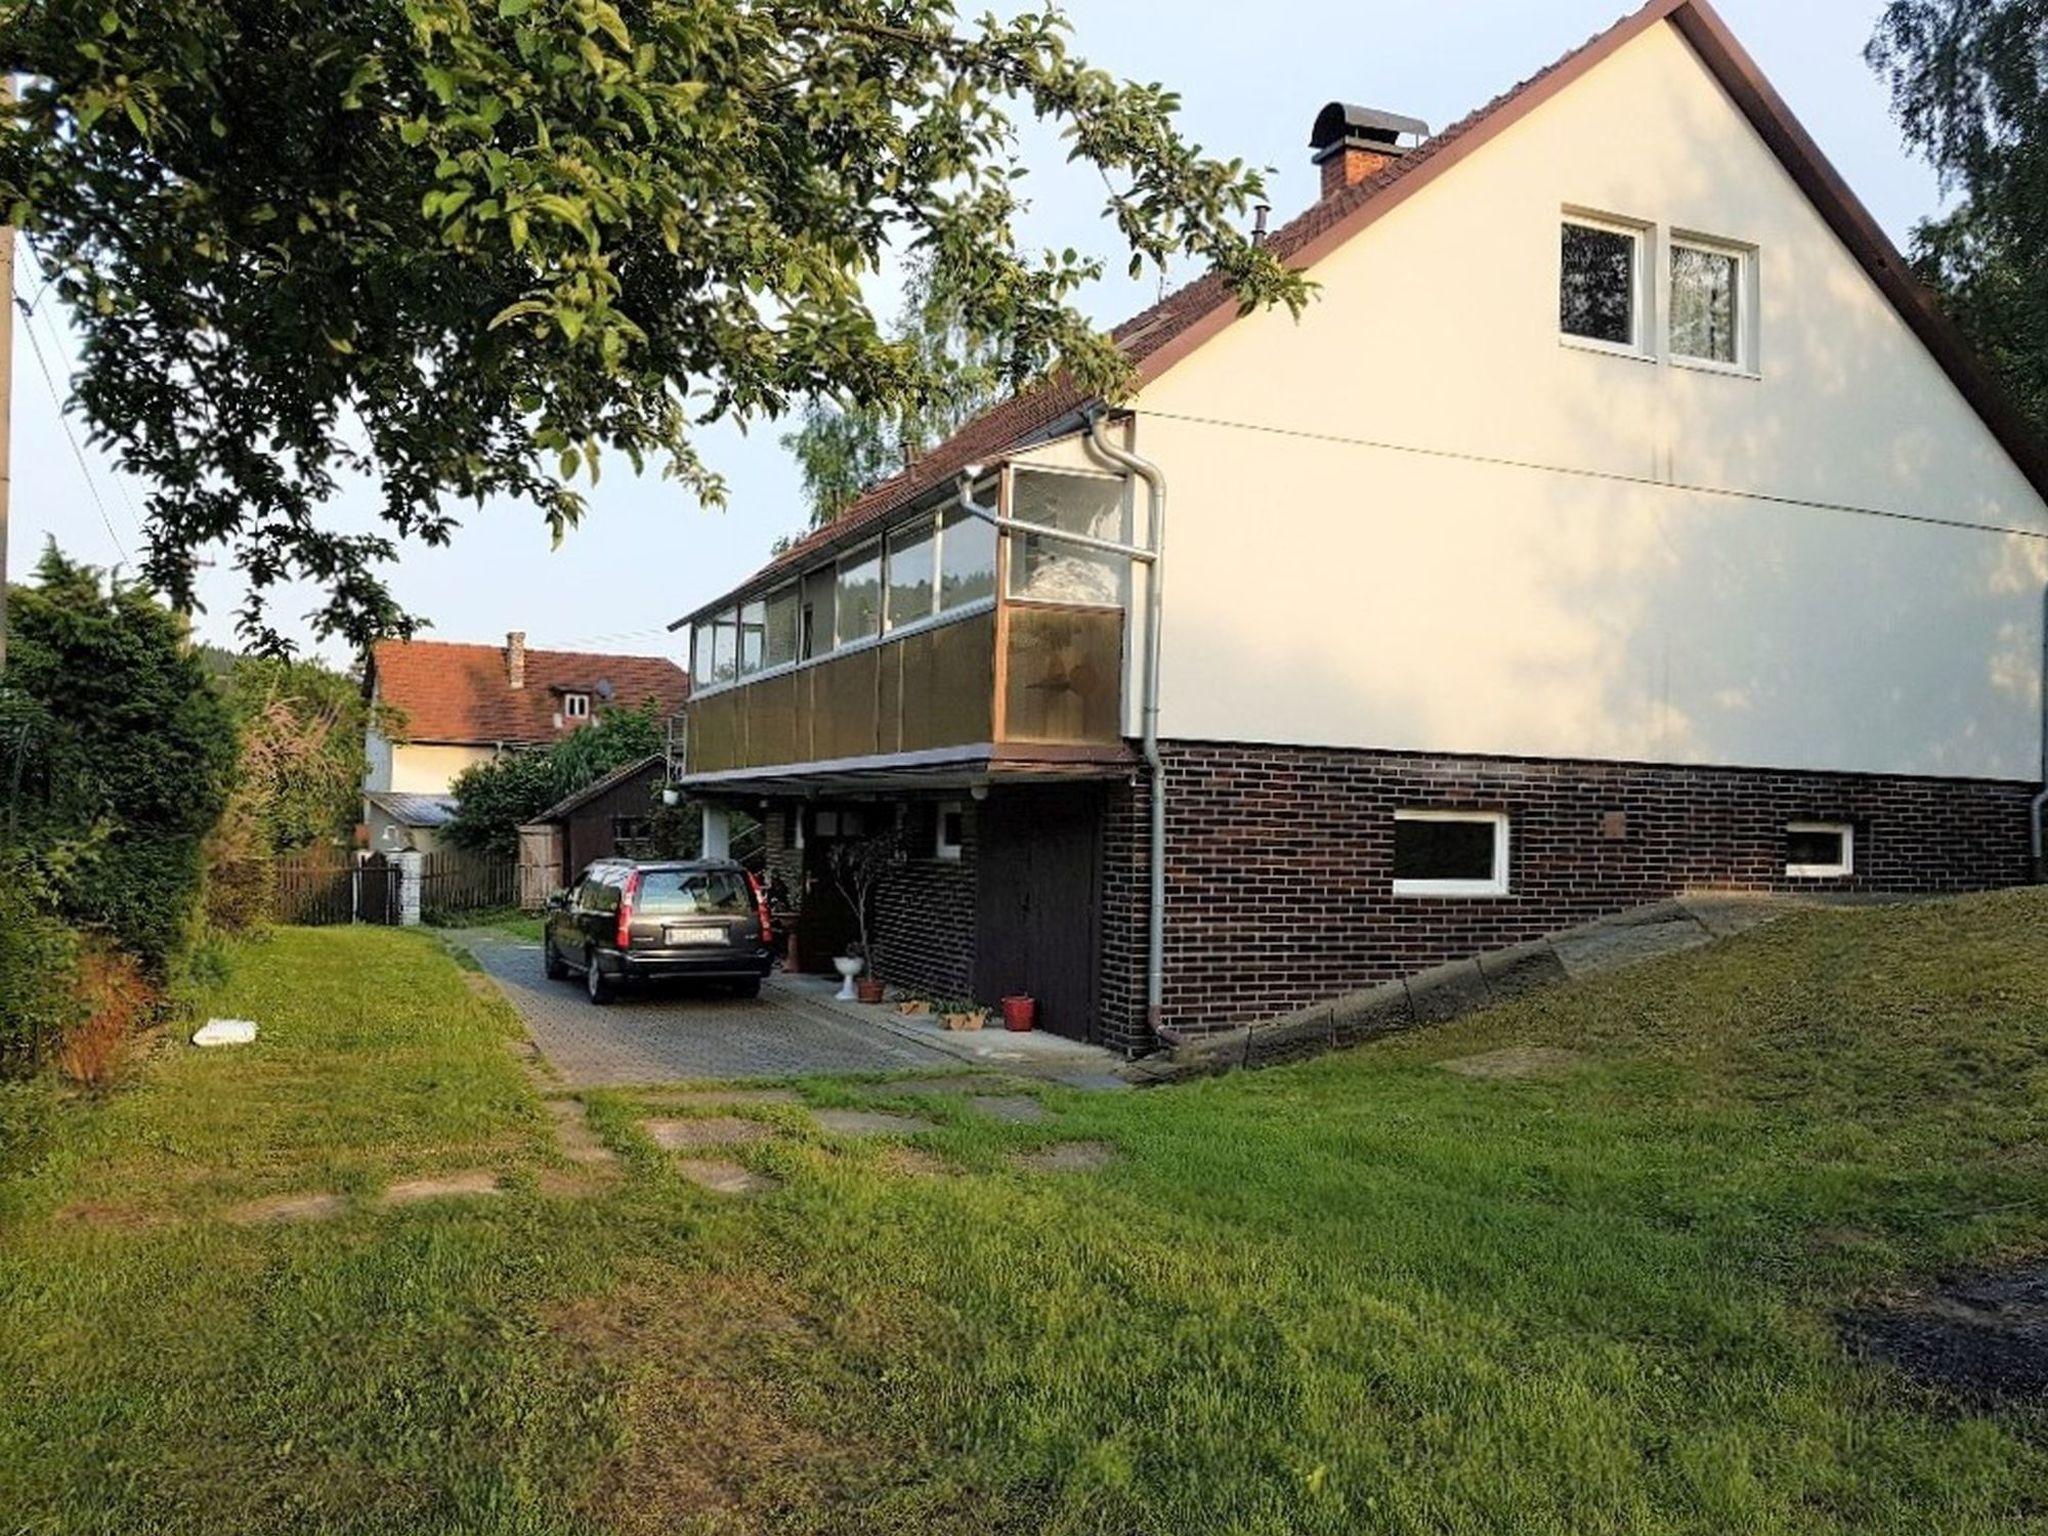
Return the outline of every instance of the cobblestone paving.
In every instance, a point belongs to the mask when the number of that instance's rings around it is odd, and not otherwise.
[[[930,1069],[959,1065],[955,1059],[903,1037],[782,998],[736,999],[709,989],[666,989],[622,996],[608,1008],[590,1005],[577,982],[547,982],[542,973],[540,947],[484,931],[457,934],[520,1014],[545,1058],[569,1087],[629,1086],[690,1079],[719,1080]]]

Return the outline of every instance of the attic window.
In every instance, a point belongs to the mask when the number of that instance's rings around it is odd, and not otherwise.
[[[1561,251],[1560,322],[1563,335],[1570,342],[1639,355],[1646,350],[1646,231],[1639,226],[1569,215],[1562,222]]]
[[[565,719],[572,720],[589,718],[591,699],[588,693],[573,692],[564,694],[563,703],[563,715]]]

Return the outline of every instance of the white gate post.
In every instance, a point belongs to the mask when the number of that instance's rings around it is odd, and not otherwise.
[[[399,853],[396,858],[400,873],[399,890],[400,926],[417,926],[421,923],[423,855],[418,850],[408,849]]]
[[[730,858],[731,840],[731,822],[728,810],[705,803],[702,807],[702,857],[708,860],[722,860]]]

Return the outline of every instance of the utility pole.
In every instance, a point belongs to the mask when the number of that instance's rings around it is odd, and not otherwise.
[[[14,247],[15,231],[10,227],[0,223],[0,676],[6,670],[8,629],[7,582],[8,520],[11,495],[11,426],[13,334],[15,311]],[[13,75],[0,72],[0,109],[12,104],[14,98]]]

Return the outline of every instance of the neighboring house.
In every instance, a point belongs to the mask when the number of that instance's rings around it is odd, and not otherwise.
[[[507,752],[546,747],[588,723],[604,708],[655,705],[666,718],[679,719],[689,695],[688,675],[664,658],[528,650],[523,632],[512,632],[504,647],[431,641],[384,641],[372,647],[363,684],[372,706],[366,741],[368,764],[364,785],[364,818],[371,848],[431,850],[456,804],[450,790],[461,771]]]
[[[519,829],[521,847],[519,902],[530,910],[542,906],[549,895],[570,885],[575,875],[596,859],[617,856],[648,856],[654,851],[652,818],[663,790],[669,786],[667,754],[657,754],[624,766],[568,796]]]
[[[1138,368],[1136,396],[1110,417],[1057,381],[998,407],[727,595],[691,614],[697,686],[686,769],[693,794],[767,818],[771,861],[817,901],[831,845],[879,825],[904,828],[909,854],[880,893],[878,972],[939,994],[1034,992],[1047,1026],[1137,1052],[1167,1033],[1231,1027],[1691,888],[1870,893],[1960,891],[2028,880],[2031,817],[2043,770],[2043,606],[2048,554],[2045,458],[1748,56],[1701,0],[1660,0],[1450,131],[1336,104],[1314,122],[1323,197],[1270,239],[1321,287],[1306,314],[1240,313],[1215,280],[1198,281],[1115,333]],[[1160,595],[1156,771],[1145,761],[1149,597]],[[1070,535],[1145,548],[1165,529],[1164,572]],[[1164,475],[1154,504],[1133,452]],[[1163,789],[1164,860],[1150,852]]]

